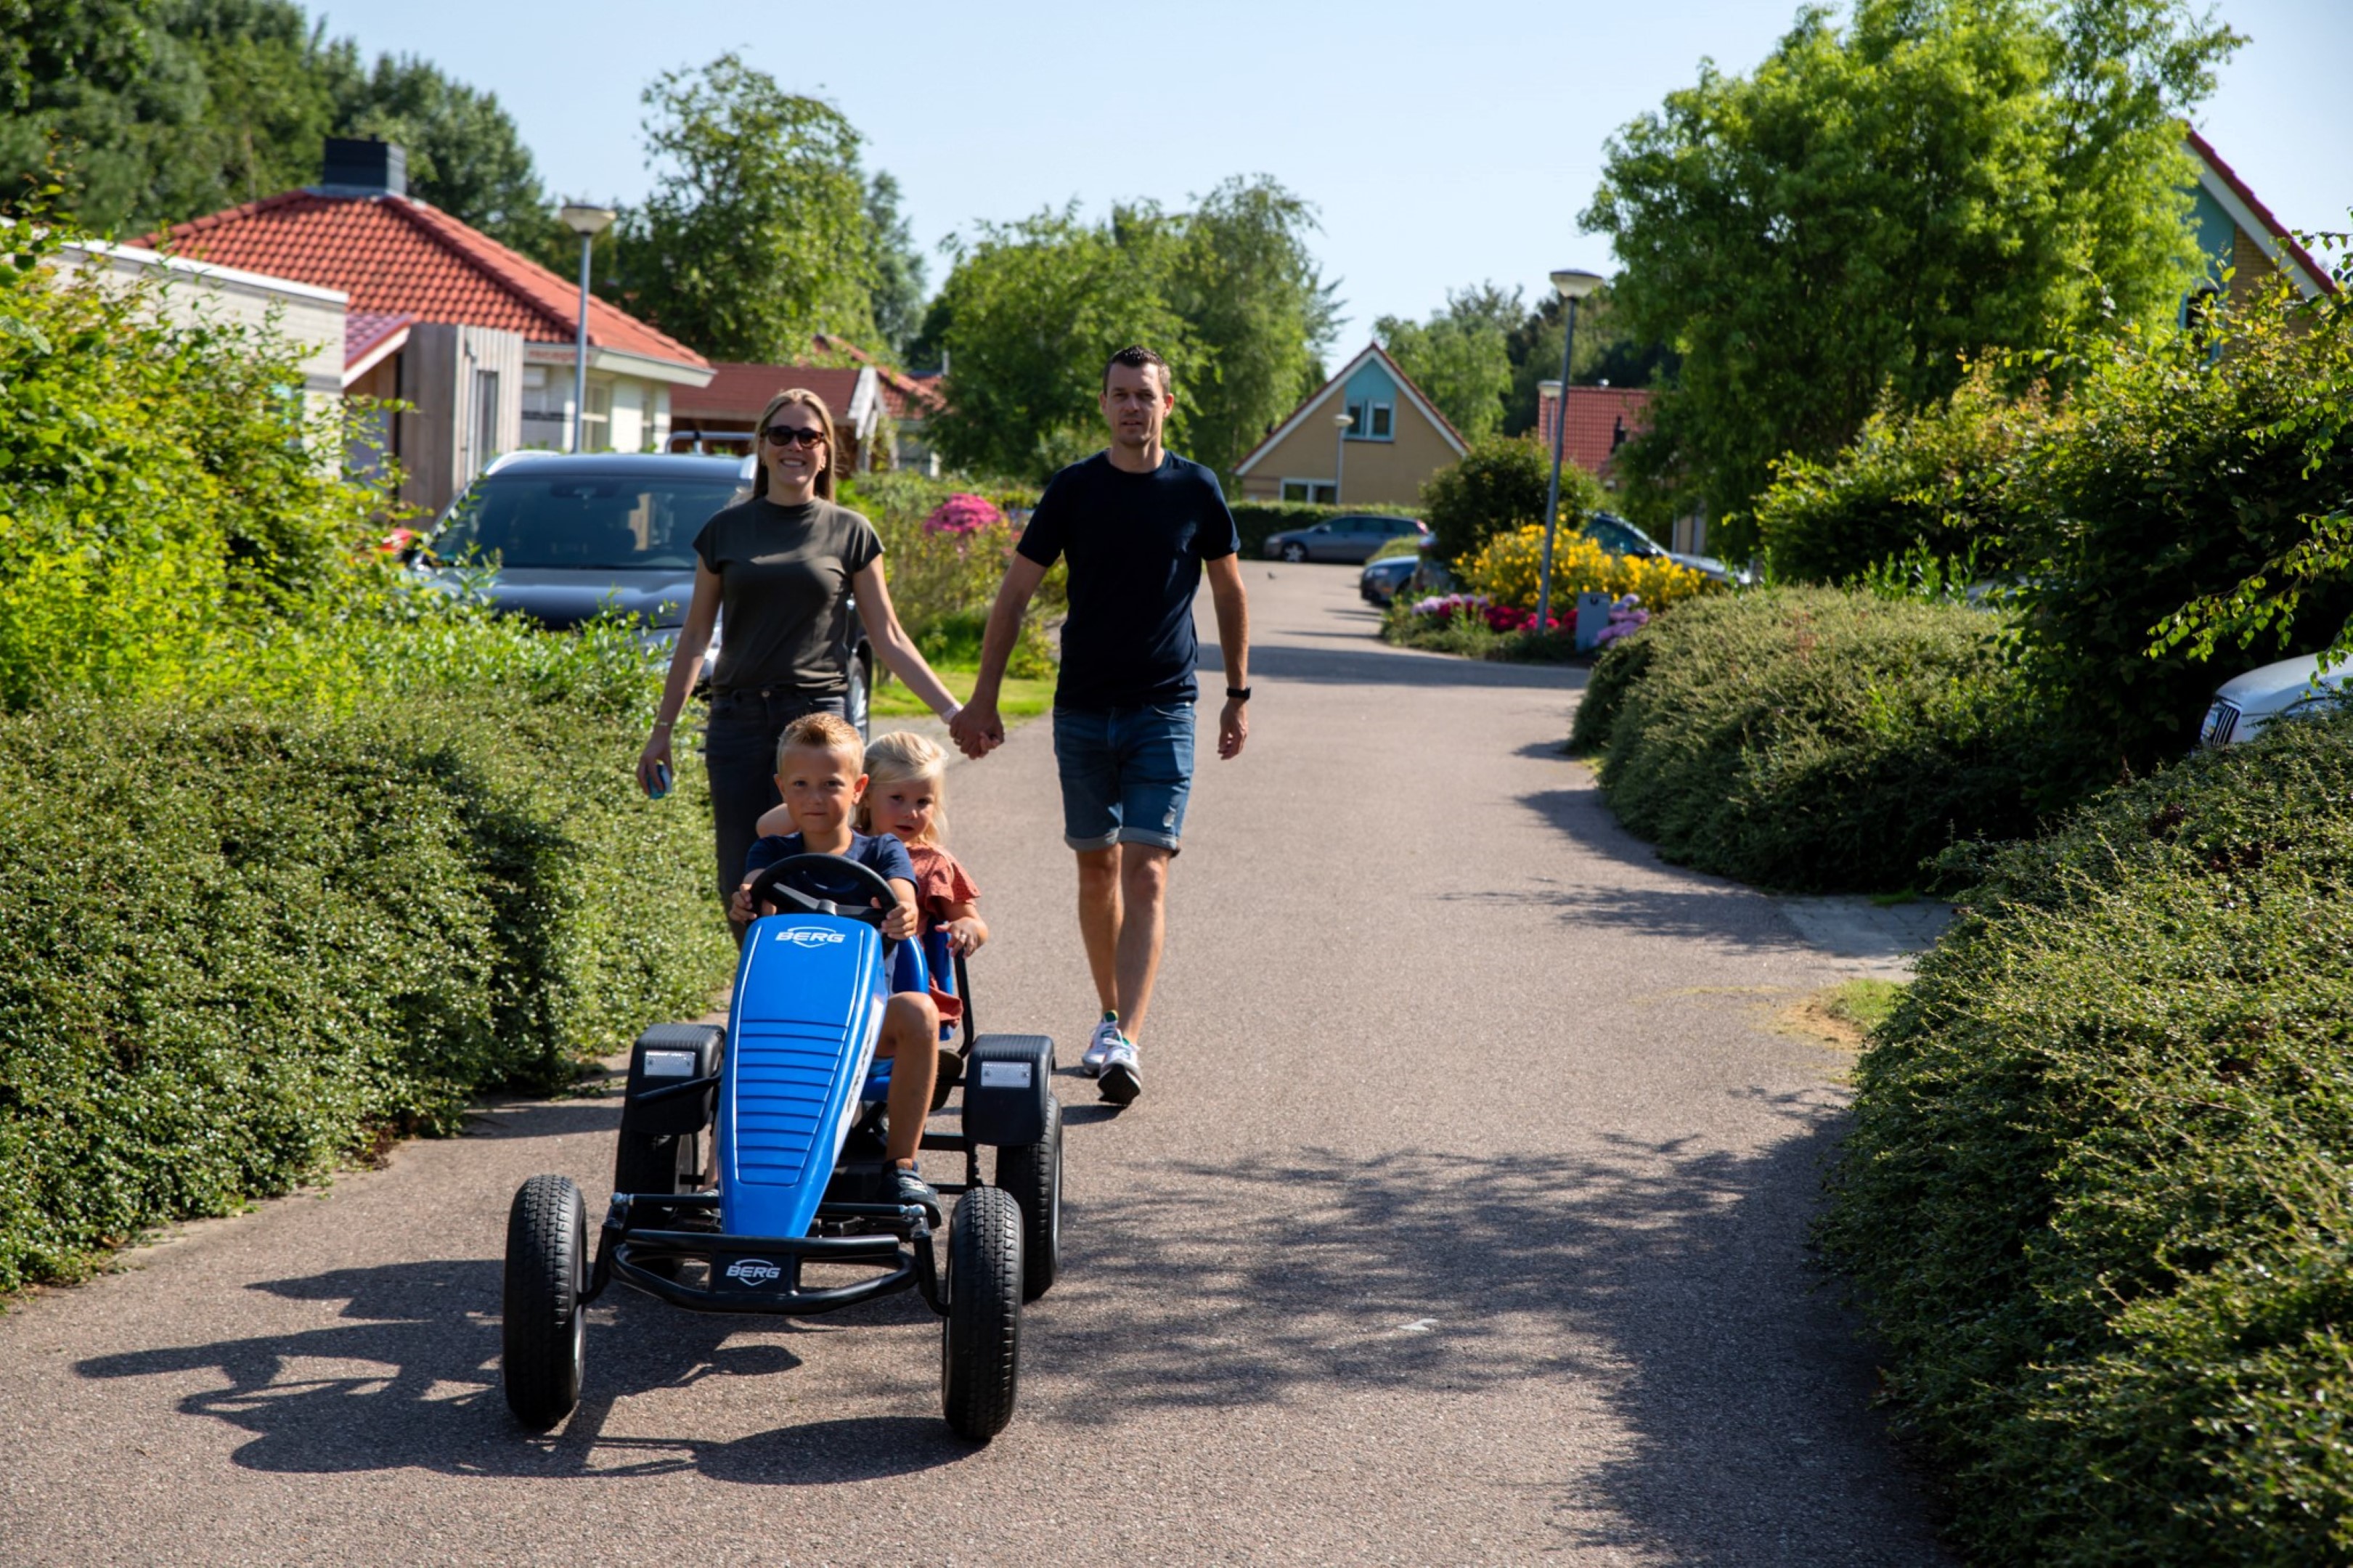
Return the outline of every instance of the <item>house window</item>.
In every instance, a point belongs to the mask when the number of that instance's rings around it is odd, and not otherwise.
[[[608,433],[611,422],[612,402],[612,384],[591,382],[587,387],[579,448],[586,453],[609,450]]]
[[[1393,438],[1391,404],[1366,401],[1349,404],[1347,410],[1352,421],[1345,433],[1347,440],[1389,440]]]
[[[473,374],[471,418],[469,443],[462,465],[469,478],[478,474],[497,454],[500,420],[500,374],[494,370],[476,369]]]
[[[1368,438],[1385,440],[1393,438],[1392,423],[1392,405],[1377,403],[1370,405],[1369,417],[1365,432]]]
[[[1336,481],[1286,479],[1282,481],[1281,499],[1287,502],[1307,502],[1318,504],[1337,504]]]

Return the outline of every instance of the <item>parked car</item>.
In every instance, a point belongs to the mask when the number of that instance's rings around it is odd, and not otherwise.
[[[1665,558],[1718,581],[1747,585],[1753,575],[1743,569],[1733,568],[1715,557],[1674,552],[1661,545],[1628,520],[1608,511],[1596,511],[1582,531],[1610,553],[1634,557]]]
[[[1360,596],[1368,603],[1377,605],[1386,605],[1410,578],[1421,562],[1419,554],[1391,556],[1368,563],[1360,574]]]
[[[1296,563],[1314,561],[1363,563],[1385,543],[1400,537],[1428,538],[1429,529],[1417,520],[1395,516],[1353,515],[1338,517],[1309,527],[1272,534],[1264,542],[1263,553],[1267,558]]]
[[[691,542],[712,514],[749,493],[754,459],[713,456],[518,453],[496,458],[444,515],[418,559],[420,568],[453,588],[468,572],[488,572],[485,588],[493,605],[558,629],[575,626],[611,609],[633,620],[649,654],[666,659],[674,647],[691,596],[696,562]],[[849,716],[864,732],[874,658],[851,606],[845,601],[841,628],[849,676]],[[715,626],[702,670],[706,681],[714,668],[724,626]]]
[[[2277,661],[2235,678],[2221,686],[2200,728],[2200,745],[2213,748],[2252,741],[2274,719],[2316,716],[2353,697],[2353,662],[2340,662],[2324,673],[2318,655]]]

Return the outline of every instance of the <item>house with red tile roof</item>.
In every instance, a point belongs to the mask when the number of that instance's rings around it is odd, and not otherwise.
[[[607,301],[591,297],[587,313],[588,392],[583,408],[572,403],[579,286],[406,193],[405,153],[394,144],[330,138],[322,184],[204,216],[149,237],[145,243],[181,258],[288,279],[344,293],[360,337],[349,349],[367,363],[348,390],[417,405],[385,426],[385,444],[407,471],[405,500],[438,511],[496,455],[525,446],[568,449],[576,420],[585,450],[660,450],[667,441],[674,391],[704,385],[712,371],[702,355]]]
[[[672,451],[750,453],[755,438],[755,422],[772,396],[788,388],[813,391],[826,405],[834,420],[839,448],[833,456],[841,471],[854,473],[872,467],[890,467],[892,453],[887,438],[886,419],[881,378],[873,365],[827,366],[782,363],[721,362],[713,364],[712,380],[701,388],[677,388],[671,398],[672,421],[665,448]]]
[[[1648,389],[1615,388],[1606,385],[1572,385],[1567,389],[1566,426],[1562,433],[1562,458],[1592,473],[1608,488],[1616,489],[1615,459],[1620,448],[1648,427],[1652,393]],[[1548,455],[1552,449],[1562,405],[1561,384],[1554,379],[1538,384],[1538,417],[1535,435]]]
[[[878,376],[883,412],[892,435],[892,467],[939,477],[940,463],[927,438],[928,423],[944,405],[939,389],[941,375],[936,372],[917,374],[901,371],[881,363],[861,348],[834,335],[818,333],[815,344],[822,352],[846,354],[860,363],[871,366]]]
[[[1466,454],[1468,443],[1379,344],[1371,343],[1302,404],[1236,465],[1239,489],[1245,499],[1350,504],[1418,505],[1423,482]]]

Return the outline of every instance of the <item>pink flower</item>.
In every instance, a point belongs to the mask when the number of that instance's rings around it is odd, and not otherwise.
[[[923,526],[927,532],[957,536],[968,536],[1006,521],[1004,514],[990,501],[977,494],[957,493],[950,496],[927,517]]]

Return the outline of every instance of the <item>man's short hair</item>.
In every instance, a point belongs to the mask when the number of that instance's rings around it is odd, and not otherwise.
[[[819,749],[846,753],[849,757],[852,774],[863,773],[864,743],[857,729],[845,719],[836,714],[822,711],[807,714],[790,722],[780,735],[776,754],[776,772],[785,772],[785,752],[795,748]]]
[[[1107,391],[1109,373],[1113,366],[1125,366],[1139,370],[1148,367],[1157,367],[1159,373],[1158,381],[1161,393],[1166,395],[1172,387],[1172,374],[1165,359],[1147,346],[1131,345],[1118,351],[1111,356],[1104,368],[1103,377],[1103,390]]]

